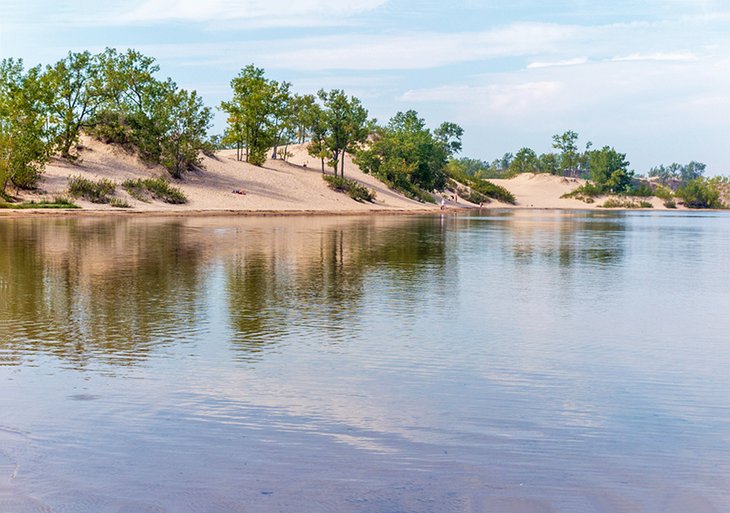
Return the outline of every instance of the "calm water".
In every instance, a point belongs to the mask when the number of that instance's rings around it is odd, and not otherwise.
[[[0,219],[0,513],[83,513],[352,512],[375,513],[432,512],[589,512],[727,513],[730,503],[730,216],[721,214],[515,212],[485,216],[328,218],[54,219]]]

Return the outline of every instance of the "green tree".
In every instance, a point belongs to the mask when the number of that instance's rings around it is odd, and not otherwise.
[[[276,109],[274,103],[280,88],[277,82],[266,78],[264,70],[253,65],[248,65],[230,82],[234,97],[228,102],[222,102],[221,107],[229,116],[228,123],[228,129],[229,137],[234,139],[245,147],[245,161],[258,166],[265,164],[267,150],[274,145],[276,137],[276,131],[273,118]]]
[[[179,88],[170,78],[163,81],[154,78],[159,69],[153,59],[131,49],[122,54],[113,49],[108,49],[96,58],[98,81],[93,90],[103,99],[95,110],[92,133],[103,140],[133,146],[139,153],[140,157],[149,162],[162,165],[176,178],[181,177],[183,172],[200,162],[200,153],[207,148],[206,134],[211,118],[210,109],[204,106],[202,101],[195,91],[189,92]]]
[[[25,71],[22,60],[6,59],[0,61],[0,192],[5,196],[7,187],[11,183],[17,188],[33,189],[37,186],[52,149],[52,135],[49,129],[49,111],[51,100],[51,93],[43,83],[40,65]]]
[[[201,151],[206,144],[206,136],[212,115],[210,109],[204,106],[202,100],[195,91],[190,92],[181,89],[169,92],[162,100],[156,113],[156,117],[161,125],[160,150],[160,163],[176,178],[180,178],[183,172],[200,163]]]
[[[57,146],[56,148],[65,159],[73,159],[71,148],[77,144],[81,131],[88,127],[95,114],[96,110],[104,101],[104,92],[102,86],[100,70],[97,57],[87,51],[80,53],[69,53],[66,57],[52,66],[47,67],[44,77],[54,94],[54,99],[51,109],[52,120],[58,125]]]
[[[288,144],[288,135],[293,129],[295,123],[294,114],[294,97],[291,91],[291,84],[289,82],[275,83],[273,84],[271,101],[273,141],[272,159],[277,159],[278,146],[283,143]]]
[[[306,126],[311,135],[310,142],[307,147],[309,155],[320,160],[322,174],[325,174],[325,159],[327,159],[330,153],[327,144],[327,136],[328,132],[326,115],[323,109],[317,103],[313,103],[307,107],[307,113],[305,119]]]
[[[567,176],[578,176],[580,173],[579,166],[580,156],[578,152],[577,142],[579,135],[573,131],[567,131],[562,134],[553,136],[553,148],[560,150],[560,167],[563,174]]]
[[[525,173],[530,172],[534,173],[539,171],[539,161],[536,153],[531,148],[524,147],[517,152],[509,167],[509,171],[512,173]]]
[[[388,125],[377,129],[369,146],[357,153],[356,162],[364,171],[379,177],[387,183],[411,195],[419,197],[418,188],[430,191],[443,189],[446,181],[445,169],[450,157],[460,149],[463,130],[455,124],[443,124],[433,133],[425,126],[425,122],[414,110],[399,112],[389,121]]]
[[[676,191],[676,196],[682,199],[685,205],[689,208],[710,208],[717,209],[725,207],[720,197],[720,190],[711,181],[702,177],[698,177],[691,180]]]
[[[327,130],[324,140],[326,147],[329,151],[329,163],[333,168],[336,176],[339,164],[340,170],[340,175],[344,177],[345,154],[352,153],[367,139],[372,127],[368,121],[368,112],[363,106],[359,99],[347,96],[342,90],[336,89],[330,91],[320,90],[318,96],[323,105],[325,125]]]
[[[561,170],[560,165],[560,160],[559,156],[554,153],[545,153],[541,154],[538,160],[538,166],[541,172],[549,173],[553,175],[559,175]]]
[[[616,193],[626,192],[630,189],[633,172],[628,170],[629,163],[626,159],[626,155],[618,152],[615,149],[605,145],[602,149],[589,151],[589,163],[591,180],[605,192]]]

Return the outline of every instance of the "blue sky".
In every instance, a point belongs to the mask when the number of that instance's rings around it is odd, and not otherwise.
[[[293,82],[296,92],[313,92],[320,88],[341,88],[361,98],[373,116],[384,122],[398,110],[415,109],[433,126],[447,119],[465,127],[464,155],[490,160],[526,145],[539,152],[550,151],[551,135],[571,129],[581,134],[581,144],[610,145],[627,154],[635,170],[642,173],[655,164],[699,160],[708,163],[710,174],[730,173],[730,153],[727,149],[730,129],[730,2],[723,0],[615,0],[609,3],[590,0],[453,0],[445,3],[431,0],[139,0],[131,1],[109,0],[0,0],[0,57],[21,57],[29,64],[54,62],[70,50],[132,47],[157,58],[164,74],[185,88],[196,89],[212,107],[227,97],[229,79],[250,62],[265,68],[270,77]],[[222,131],[224,118],[218,113],[214,131]]]

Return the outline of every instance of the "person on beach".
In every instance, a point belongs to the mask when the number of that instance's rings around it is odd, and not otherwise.
[[[445,209],[445,202],[444,198],[442,198],[440,204],[440,209],[443,210]]]

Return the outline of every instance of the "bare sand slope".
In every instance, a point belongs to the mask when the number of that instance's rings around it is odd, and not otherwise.
[[[594,203],[586,203],[580,200],[572,198],[560,198],[565,194],[574,190],[585,183],[585,179],[569,178],[545,174],[524,173],[510,179],[494,179],[490,181],[507,189],[514,195],[517,201],[517,205],[499,205],[504,208],[574,209],[596,210],[605,208],[598,207],[611,197],[595,198]],[[654,210],[667,210],[660,198],[628,198],[629,201],[635,200],[637,202],[641,200],[651,202]],[[491,203],[489,207],[494,207],[496,203]]]

